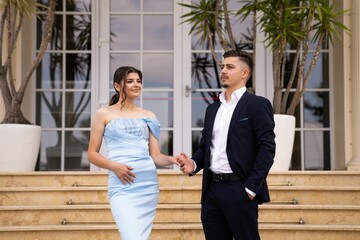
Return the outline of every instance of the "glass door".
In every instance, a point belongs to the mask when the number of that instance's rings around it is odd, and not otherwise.
[[[54,33],[43,60],[36,73],[36,123],[42,126],[43,131],[38,170],[48,170],[65,171],[94,169],[87,159],[87,146],[89,137],[91,117],[99,107],[108,105],[108,101],[113,94],[112,77],[115,70],[121,65],[132,65],[142,70],[144,74],[143,93],[138,103],[141,107],[154,111],[161,123],[161,149],[163,153],[174,155],[184,152],[190,155],[198,148],[206,107],[216,100],[221,90],[219,79],[219,70],[212,58],[208,43],[201,44],[199,35],[189,35],[190,25],[182,23],[181,16],[190,10],[182,7],[177,3],[189,3],[189,0],[174,1],[170,0],[76,0],[69,1],[59,0],[56,11]],[[329,71],[330,54],[328,49],[324,49],[310,81],[309,86],[296,114],[297,121],[292,170],[330,169],[331,105],[331,87]],[[255,41],[256,47],[255,67],[255,77],[249,84],[256,89],[256,94],[272,99],[271,54],[264,46],[264,38],[259,31]],[[233,29],[238,48],[251,52],[254,48],[251,30],[252,18],[244,23],[239,23],[233,18]],[[228,10],[239,9],[239,1],[228,1]],[[37,50],[41,33],[42,25],[37,21]],[[223,52],[219,45],[215,44],[216,52],[220,60]],[[39,17],[43,17],[44,12],[38,12]],[[200,0],[193,0],[197,5]],[[102,154],[107,153],[103,147]]]
[[[138,102],[139,106],[155,113],[161,124],[161,130],[160,145],[162,153],[172,155],[178,155],[181,147],[181,136],[179,126],[181,122],[179,108],[182,108],[178,104],[181,100],[178,92],[182,89],[178,87],[181,76],[176,75],[179,71],[177,64],[181,61],[179,43],[182,39],[176,37],[179,31],[174,20],[180,18],[174,13],[179,6],[172,0],[105,0],[97,3],[99,24],[97,41],[99,58],[95,59],[97,66],[97,86],[93,90],[95,95],[93,112],[99,107],[108,105],[109,98],[115,93],[113,87],[113,74],[118,67],[126,65],[134,66],[143,72],[143,92]],[[104,145],[101,154],[106,154]]]

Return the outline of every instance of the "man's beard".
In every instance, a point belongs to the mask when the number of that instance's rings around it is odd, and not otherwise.
[[[225,83],[223,83],[220,85],[224,88],[228,88],[229,86]]]

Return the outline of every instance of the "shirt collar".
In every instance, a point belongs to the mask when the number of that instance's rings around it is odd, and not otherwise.
[[[245,92],[246,90],[246,86],[242,87],[236,90],[232,93],[231,99],[235,97],[237,101],[240,100],[240,99]],[[219,98],[221,102],[221,103],[225,103],[226,102],[225,95],[225,91],[224,91],[220,93]]]

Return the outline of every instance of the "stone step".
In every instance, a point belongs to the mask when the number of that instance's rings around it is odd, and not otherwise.
[[[120,239],[118,230],[115,224],[75,224],[73,225],[60,225],[32,226],[0,227],[0,239],[12,239],[31,240],[35,239],[48,240],[65,240],[94,239],[101,240]],[[176,239],[180,240],[191,239],[201,240],[204,239],[201,224],[197,223],[198,224],[154,224],[151,235],[151,240],[159,240]]]
[[[277,224],[259,224],[261,239],[270,240],[277,240],[281,239],[292,240],[349,240],[355,240],[359,239],[360,233],[360,226],[358,225],[311,225]]]
[[[40,172],[12,173],[0,172],[0,187],[57,187],[55,186],[69,187],[75,184],[79,186],[107,186],[107,172],[79,172]],[[317,171],[289,171],[287,172],[274,172],[270,173],[267,180],[270,186],[284,186],[288,185],[299,186],[360,186],[360,172],[338,171],[321,172]],[[169,170],[159,169],[158,171],[160,187],[171,187],[182,186],[186,187],[197,186],[201,186],[202,176],[201,172],[192,177],[180,173],[176,170]]]
[[[70,202],[74,204],[103,204],[108,202],[107,187],[4,187],[0,189],[0,206],[17,205],[46,205],[50,204],[59,205]],[[360,205],[360,186],[346,186],[348,187],[334,186],[274,186],[270,188],[271,204],[302,204],[327,205],[331,204],[338,205]],[[201,189],[198,187],[160,187],[159,203],[200,203]]]
[[[313,205],[360,205],[360,186],[292,186],[288,187],[282,186],[277,187],[269,187],[270,194],[271,200],[270,204],[282,204],[287,203]]]
[[[82,186],[107,186],[107,180],[108,176],[106,172],[75,172],[43,172],[9,173],[0,172],[0,187],[61,187]],[[201,186],[202,174],[198,174],[192,177],[182,174],[178,171],[172,170],[158,170],[159,185],[166,187],[176,187],[185,186],[189,187],[194,186]]]
[[[55,225],[80,223],[84,224],[89,223],[114,223],[114,222],[109,205],[49,205],[47,206],[0,206],[0,226],[23,225]],[[155,222],[160,223],[194,223],[192,222],[200,223],[200,204],[159,204],[156,213]]]
[[[25,225],[53,225],[81,223],[83,224],[98,223],[112,223],[114,222],[109,205],[44,205],[42,206],[0,206],[0,226]],[[259,223],[297,224],[346,224],[355,225],[360,223],[360,205],[339,206],[327,205],[269,205],[268,204],[259,206]],[[155,223],[200,223],[200,204],[159,204],[156,212]]]
[[[360,171],[288,171],[286,172],[271,172],[268,176],[267,180],[269,186],[285,185],[302,186],[360,186]]]
[[[264,204],[259,207],[259,222],[273,224],[277,223],[281,224],[286,223],[296,223],[308,225],[343,225],[347,224],[352,225],[358,225],[360,222],[360,205],[278,205]]]
[[[19,205],[17,206],[26,205],[44,205],[51,204],[55,205],[70,204],[104,204],[108,203],[107,187],[63,187],[59,188],[39,187],[9,187],[7,188],[0,188],[0,206]],[[200,188],[160,188],[159,203],[200,203]]]
[[[35,239],[50,240],[61,240],[65,239],[69,240],[88,239],[119,239],[119,234],[117,231],[115,224],[89,224],[79,224],[75,225],[21,226],[12,226],[0,227],[0,239],[12,239],[31,240]],[[285,224],[259,224],[261,239],[272,240],[284,239],[289,240],[340,240],[357,240],[360,233],[360,225],[307,225]],[[204,240],[201,224],[197,223],[181,224],[158,224],[154,223],[151,238],[153,240],[166,240],[170,239],[183,240],[193,239],[200,240]]]
[[[35,172],[33,173],[0,173],[0,239],[40,239],[45,240],[70,239],[119,239],[119,234],[113,221],[108,203],[107,190],[107,172]],[[337,171],[335,172],[276,172],[270,173],[268,180],[272,202],[259,206],[259,226],[262,239],[271,240],[284,239],[288,240],[349,239],[358,239],[360,235],[360,172]],[[158,170],[159,175],[160,193],[159,204],[151,238],[153,240],[186,240],[190,239],[203,240],[204,238],[200,221],[200,201],[202,174],[191,177],[172,170]]]

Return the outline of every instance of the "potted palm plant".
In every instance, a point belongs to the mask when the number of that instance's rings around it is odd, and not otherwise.
[[[0,89],[5,111],[4,119],[0,123],[0,144],[1,160],[6,162],[1,163],[1,171],[34,171],[40,144],[41,128],[31,123],[24,115],[21,108],[26,90],[32,78],[32,75],[41,61],[43,57],[51,37],[55,10],[56,0],[51,0],[47,1],[47,7],[35,0],[20,1],[16,0],[2,0],[0,3],[1,10],[0,31]],[[44,9],[43,30],[40,47],[35,57],[26,72],[16,75],[19,70],[14,67],[14,58],[20,34],[24,21],[35,13],[38,8]],[[32,153],[26,152],[28,149]],[[35,135],[34,139],[30,137]]]
[[[275,160],[272,170],[288,170],[290,164],[295,132],[295,111],[304,95],[308,82],[316,64],[321,50],[328,42],[333,43],[334,38],[339,36],[338,29],[348,31],[347,27],[342,24],[339,18],[346,14],[346,11],[335,9],[334,1],[324,0],[260,0],[242,1],[241,7],[234,11],[228,10],[228,0],[200,0],[198,4],[179,4],[191,10],[182,16],[184,22],[192,25],[190,33],[201,33],[203,42],[209,42],[210,49],[215,61],[219,64],[214,45],[219,43],[224,51],[240,48],[236,41],[232,30],[231,17],[243,21],[248,18],[252,18],[253,26],[251,30],[253,42],[253,54],[256,55],[255,42],[258,30],[262,31],[265,36],[265,46],[272,51],[272,76],[274,89],[273,96],[273,103],[277,149]],[[288,126],[293,130],[285,130],[285,135],[280,133],[280,127]],[[291,143],[291,147],[284,147],[280,146],[283,139],[285,143]],[[277,122],[284,119],[284,123]],[[285,153],[287,156],[281,155]]]

